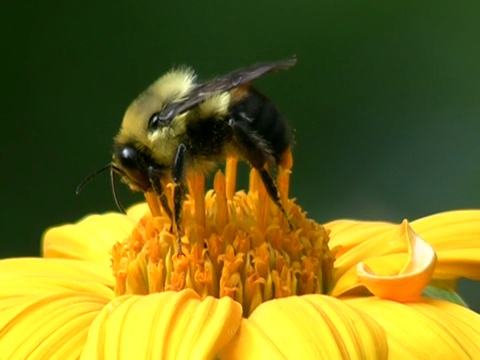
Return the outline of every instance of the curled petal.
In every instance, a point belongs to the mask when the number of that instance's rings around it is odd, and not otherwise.
[[[379,257],[370,258],[364,261],[365,268],[372,269],[377,276],[396,276],[403,269],[407,261],[408,255],[403,253],[399,254],[391,254]],[[357,274],[357,267],[352,267],[340,277],[334,285],[333,289],[329,293],[332,297],[348,296],[363,296],[369,294],[361,280]]]
[[[420,302],[406,303],[406,304],[375,298],[357,298],[345,300],[345,303],[356,309],[363,311],[377,321],[386,332],[388,342],[389,358],[402,359],[476,359],[480,353],[480,315],[461,306],[445,301],[430,299],[424,299]]]
[[[49,229],[44,234],[42,247],[43,251],[43,256],[49,258],[59,258],[76,259],[92,261],[109,266],[111,265],[111,258],[109,252],[115,243],[123,241],[131,232],[135,224],[134,221],[127,216],[120,214],[110,213],[103,215],[92,215],[85,218],[75,224],[69,224]]]
[[[0,359],[24,359],[28,358],[45,359],[77,359],[80,355],[87,337],[88,330],[93,320],[104,306],[114,297],[112,277],[107,278],[103,272],[104,267],[97,264],[68,260],[46,259],[13,259],[0,261]]]
[[[265,302],[255,309],[249,318],[244,320],[240,330],[233,340],[222,352],[222,358],[229,359],[275,359],[279,358],[294,359],[327,359],[356,358],[385,359],[387,355],[386,337],[379,325],[369,317],[346,305],[341,301],[331,297],[319,295],[307,295],[300,297],[289,297]]]
[[[343,220],[328,224],[324,227],[331,230],[329,246],[333,249],[337,248],[336,258],[333,273],[334,283],[346,272],[360,262],[372,257],[378,257],[390,254],[398,253],[406,250],[405,243],[396,240],[394,236],[395,230],[398,226],[394,224],[379,222],[361,222],[355,221]]]
[[[436,262],[436,255],[432,247],[417,235],[405,220],[399,228],[397,232],[396,237],[405,241],[408,248],[408,254],[407,261],[397,274],[385,275],[385,269],[380,269],[383,273],[379,272],[363,263],[359,263],[357,267],[357,275],[361,283],[367,287],[372,294],[384,299],[389,299],[401,302],[414,301],[419,299],[423,290],[430,280],[434,270]]]
[[[433,279],[456,279],[460,277],[465,277],[477,280],[480,278],[480,210],[460,210],[441,213],[419,219],[412,222],[411,227],[434,248],[438,258],[437,266],[433,275]],[[382,256],[403,251],[388,240],[392,238],[397,225],[383,222],[365,222],[349,220],[338,220],[326,224],[325,227],[330,230],[330,240],[329,245],[332,249],[337,248],[337,258],[335,262],[334,281],[338,281],[342,276],[359,262],[369,258]]]
[[[90,330],[86,346],[82,355],[82,359],[93,359],[97,358],[108,359],[193,359],[214,358],[236,333],[242,320],[242,311],[241,306],[230,298],[226,297],[219,299],[208,297],[203,300],[191,289],[178,292],[167,292],[152,294],[146,296],[128,295],[117,298],[107,305],[96,319]]]

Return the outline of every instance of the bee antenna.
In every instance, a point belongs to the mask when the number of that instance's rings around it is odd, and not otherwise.
[[[116,205],[120,212],[126,214],[126,211],[120,200],[117,189],[117,171],[119,171],[115,166],[111,165],[110,168],[111,185],[112,189],[113,195]]]
[[[83,188],[94,178],[98,175],[107,170],[112,168],[112,166],[110,163],[106,165],[95,171],[89,175],[83,180],[81,182],[77,187],[75,193],[76,191],[76,195],[79,195]]]

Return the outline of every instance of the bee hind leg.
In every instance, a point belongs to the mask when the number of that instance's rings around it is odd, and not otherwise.
[[[270,197],[274,202],[283,214],[289,226],[289,231],[293,231],[294,228],[286,212],[286,211],[281,202],[279,194],[277,187],[272,178],[266,169],[263,167],[261,168],[257,168],[263,183]]]
[[[233,129],[234,137],[238,147],[240,148],[243,156],[258,172],[270,198],[280,210],[284,216],[289,226],[291,232],[294,228],[281,201],[278,189],[274,181],[265,167],[268,164],[272,162],[272,156],[266,143],[254,132],[248,129],[244,122],[240,121],[236,121],[232,119],[229,124]]]

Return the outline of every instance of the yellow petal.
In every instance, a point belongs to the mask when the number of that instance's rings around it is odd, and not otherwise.
[[[375,298],[357,298],[345,300],[345,303],[359,310],[363,311],[377,321],[387,333],[389,358],[398,359],[476,359],[480,353],[480,315],[461,306],[445,301],[430,299],[424,299],[420,302],[406,304]]]
[[[233,340],[223,351],[222,358],[229,359],[339,359],[346,358],[359,359],[363,358],[376,359],[385,359],[387,355],[387,348],[385,335],[379,325],[367,316],[347,306],[337,299],[331,297],[319,295],[308,295],[300,297],[294,296],[265,302],[255,309],[251,316],[243,321],[241,329]]]
[[[337,257],[341,255],[356,246],[378,236],[382,237],[389,236],[384,233],[393,232],[397,225],[391,223],[383,222],[353,221],[355,220],[335,220],[324,225],[324,227],[330,230],[330,234],[329,247],[332,249],[339,248],[339,252],[337,253]]]
[[[74,260],[62,259],[22,258],[10,259],[0,260],[0,296],[3,297],[10,294],[18,295],[25,294],[35,294],[47,292],[55,292],[66,289],[75,291],[92,293],[96,290],[98,295],[109,297],[113,296],[113,289],[115,281],[110,269],[97,263]]]
[[[135,224],[133,220],[127,216],[120,214],[111,213],[103,215],[92,215],[87,217],[75,224],[69,224],[52,228],[46,231],[43,238],[43,256],[49,258],[60,258],[77,259],[93,261],[109,266],[111,265],[111,257],[109,252],[115,243],[123,241],[131,232]]]
[[[131,219],[136,223],[138,223],[143,216],[148,213],[150,213],[149,205],[145,202],[131,206],[128,210],[127,208],[127,216]]]
[[[480,249],[459,249],[455,250],[441,251],[438,254],[438,263],[434,273],[434,279],[443,279],[450,280],[457,279],[461,277],[465,277],[474,280],[480,280]]]
[[[96,296],[81,295],[73,293],[61,293],[57,294],[49,294],[17,297],[14,303],[10,302],[1,312],[0,329],[0,353],[2,359],[25,359],[30,357],[37,359],[55,359],[78,358],[86,340],[89,327],[95,317],[107,302],[103,299]],[[0,300],[0,306],[5,307],[4,302]]]
[[[100,313],[90,330],[87,343],[81,359],[93,359],[97,358],[108,359],[195,359],[214,358],[231,339],[239,328],[242,318],[242,311],[241,306],[230,298],[226,297],[219,299],[208,297],[203,300],[192,290],[185,290],[178,292],[168,292],[152,294],[146,296],[128,295],[120,297],[114,300]]]
[[[422,235],[428,241],[432,244],[437,252],[452,249],[480,249],[480,210],[459,210],[440,213],[419,219],[412,222],[411,224],[415,231]]]
[[[452,279],[464,277],[476,280],[480,280],[480,210],[460,210],[441,213],[426,217],[412,222],[412,227],[427,241],[434,247],[438,257],[438,264],[433,275],[435,279]]]
[[[363,263],[359,263],[357,267],[357,275],[361,283],[367,287],[372,294],[384,299],[389,299],[401,302],[414,301],[419,299],[423,290],[430,280],[434,270],[436,262],[436,254],[431,246],[418,236],[408,224],[406,219],[399,228],[397,232],[396,237],[405,241],[408,247],[408,260],[398,274],[388,276],[375,274],[375,269],[370,268]]]
[[[79,357],[87,337],[88,330],[95,317],[114,295],[112,288],[114,278],[105,276],[103,267],[97,264],[68,260],[46,259],[12,259],[0,261],[0,359],[24,359],[28,358],[43,359],[75,359]]]

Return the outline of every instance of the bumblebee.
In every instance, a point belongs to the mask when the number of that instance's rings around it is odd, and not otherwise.
[[[171,232],[175,224],[179,241],[179,253],[181,232],[180,226],[182,206],[186,191],[185,181],[186,173],[190,169],[207,173],[219,162],[233,156],[245,161],[257,170],[270,197],[282,212],[291,226],[274,181],[268,170],[280,164],[283,156],[292,144],[292,133],[284,117],[270,100],[249,83],[267,73],[285,70],[295,65],[297,59],[293,57],[279,62],[257,64],[247,68],[237,70],[207,82],[197,83],[196,74],[189,68],[174,69],[158,79],[131,104],[125,113],[120,131],[114,140],[113,160],[110,166],[113,186],[115,174],[119,174],[132,190],[156,193],[165,211],[172,220]],[[169,208],[163,185],[167,179],[175,184],[173,192],[173,210]],[[114,196],[120,208],[116,193],[114,185]]]

